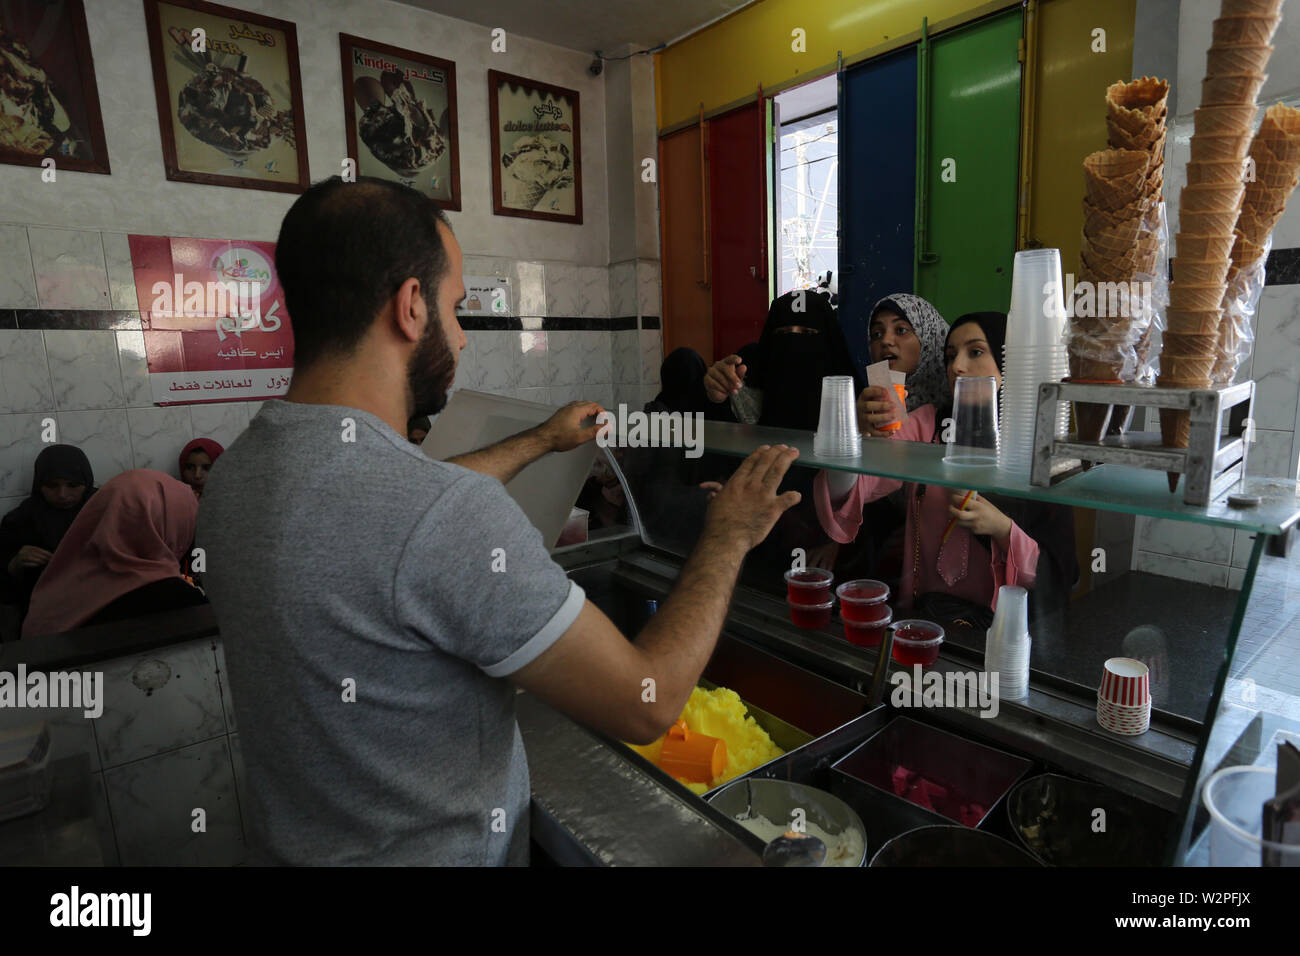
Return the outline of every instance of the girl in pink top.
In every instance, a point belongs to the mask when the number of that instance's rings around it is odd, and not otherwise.
[[[1072,521],[1067,510],[1031,502],[1016,503],[1017,522],[979,494],[972,495],[964,510],[960,510],[966,491],[907,484],[905,541],[898,606],[910,609],[923,594],[939,592],[993,608],[1000,585],[1016,585],[1032,590],[1037,582],[1042,532],[1059,537],[1063,526],[1070,541],[1052,541],[1052,559],[1063,558],[1067,577],[1073,562]],[[814,497],[820,524],[830,537],[841,544],[853,541],[862,525],[863,507],[902,487],[904,482],[890,478],[822,471],[815,480]],[[1002,353],[1006,317],[998,313],[973,313],[956,320],[944,345],[949,387],[962,375],[993,376],[1001,386],[1001,373],[996,356]],[[872,435],[912,441],[934,442],[941,417],[934,404],[926,404],[910,413],[899,430],[881,433],[875,426],[894,420],[881,390],[867,389],[858,401],[861,428]],[[956,523],[945,541],[942,536],[950,520]],[[1032,535],[1022,525],[1031,524]]]

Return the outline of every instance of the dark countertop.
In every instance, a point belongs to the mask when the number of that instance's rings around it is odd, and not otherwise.
[[[50,805],[37,813],[0,823],[0,866],[102,867],[105,863],[91,806],[92,783],[88,756],[83,753],[50,762],[49,771],[54,775]]]
[[[60,634],[41,636],[0,644],[0,671],[11,671],[21,662],[30,670],[67,668],[150,650],[162,646],[217,636],[218,630],[215,616],[210,604],[162,612],[148,616],[77,629]]]

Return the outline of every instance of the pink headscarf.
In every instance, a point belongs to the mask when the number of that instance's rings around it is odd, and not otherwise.
[[[178,462],[178,473],[182,475],[189,455],[195,451],[203,451],[213,464],[225,449],[214,440],[207,438],[195,438],[186,444],[180,454]]]
[[[195,536],[198,503],[189,485],[155,470],[137,469],[121,473],[105,484],[81,509],[38,581],[22,631],[22,637],[63,632],[80,626],[118,598],[148,583],[181,576],[180,566]]]

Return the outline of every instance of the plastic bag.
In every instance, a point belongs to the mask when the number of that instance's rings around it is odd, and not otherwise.
[[[1250,356],[1253,346],[1252,320],[1257,309],[1265,282],[1265,265],[1272,246],[1271,233],[1263,245],[1263,253],[1256,261],[1247,264],[1234,274],[1230,274],[1219,328],[1219,355],[1211,374],[1212,383],[1216,386],[1224,386],[1232,384],[1241,366]]]

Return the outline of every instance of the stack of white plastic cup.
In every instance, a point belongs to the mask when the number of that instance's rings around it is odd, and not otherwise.
[[[861,438],[856,415],[856,399],[854,391],[854,379],[850,376],[828,376],[823,378],[819,424],[814,437],[814,454],[819,457],[857,457],[861,451]]]
[[[992,624],[987,633],[985,656],[985,673],[998,673],[999,697],[1003,699],[1023,699],[1028,692],[1031,640],[1028,629],[1028,611],[1027,590],[1017,586],[1002,586],[999,590],[997,606]]]
[[[1066,348],[1066,320],[1060,256],[1058,249],[1036,249],[1017,252],[1014,257],[1012,291],[1004,349],[1003,382],[1001,391],[999,468],[1028,477],[1032,463],[1034,427],[1037,415],[1039,385],[1046,381],[1058,381],[1068,376],[1068,358]],[[1059,402],[1057,410],[1055,435],[1064,438],[1068,425],[1068,402]]]

